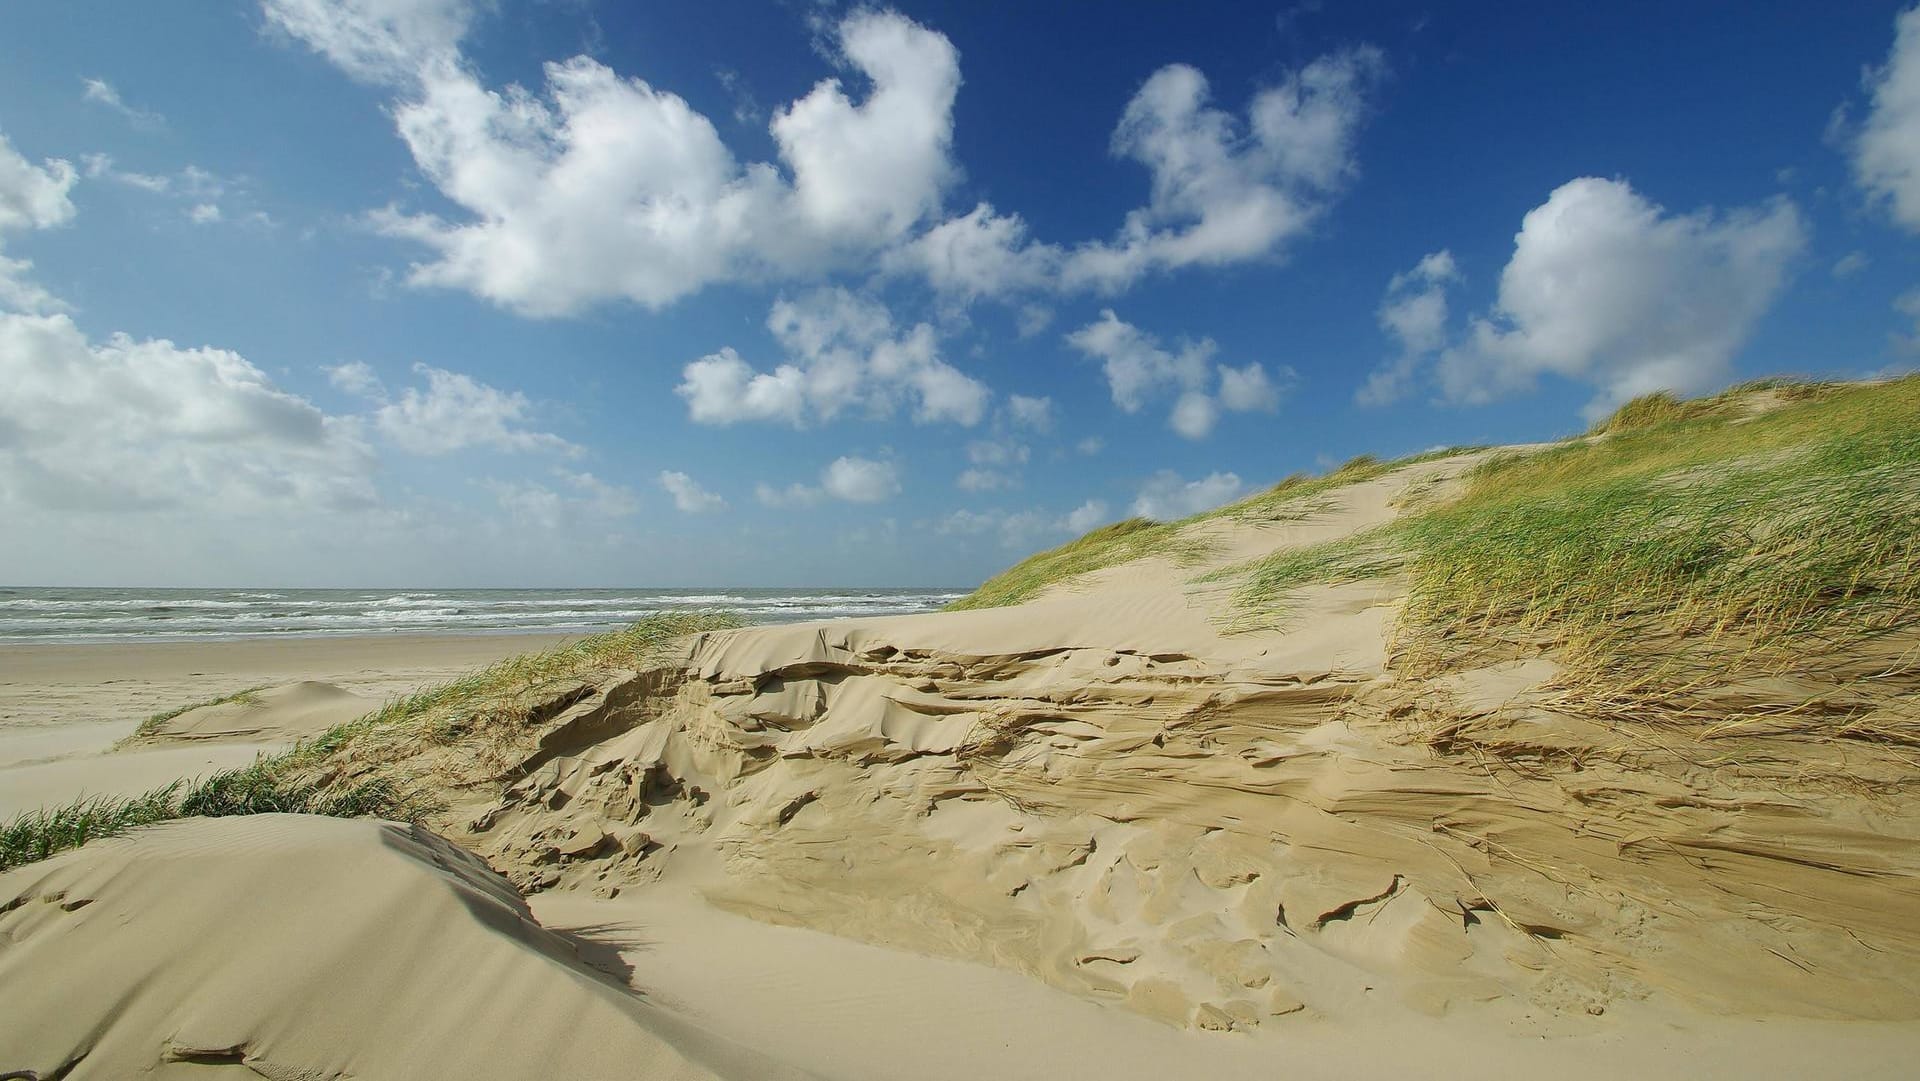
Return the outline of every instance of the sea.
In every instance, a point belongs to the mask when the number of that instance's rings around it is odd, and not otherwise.
[[[658,613],[727,610],[754,622],[773,623],[914,613],[934,610],[967,593],[957,588],[438,589],[133,589],[0,587],[0,642],[107,642],[205,640],[291,636],[350,636],[384,634],[588,633],[614,628]]]

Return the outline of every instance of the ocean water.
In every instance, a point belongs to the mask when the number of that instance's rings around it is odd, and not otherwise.
[[[264,589],[247,590],[26,588],[0,588],[0,642],[191,640],[285,636],[337,636],[391,633],[584,633],[612,628],[661,612],[727,609],[755,622],[781,622],[933,611],[966,591],[942,588],[706,589],[457,589],[435,590]]]

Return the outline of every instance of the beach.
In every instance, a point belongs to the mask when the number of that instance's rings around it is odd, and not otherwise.
[[[128,641],[82,644],[0,643],[0,817],[83,794],[130,795],[178,779],[247,763],[259,752],[278,748],[303,733],[291,729],[260,733],[257,737],[186,746],[171,745],[109,753],[151,715],[250,689],[308,682],[339,688],[363,700],[366,708],[509,656],[559,645],[569,638],[550,634],[499,635],[393,635],[374,637],[285,637],[189,641]]]
[[[589,641],[560,659],[496,665],[371,727],[337,727],[372,706],[556,638],[403,636],[98,646],[8,646],[5,707],[16,752],[0,790],[18,806],[202,775],[334,730],[304,774],[339,792],[422,796],[406,822],[277,813],[171,820],[9,872],[9,890],[52,901],[11,917],[28,950],[0,951],[0,979],[66,973],[29,1016],[24,1054],[43,1066],[83,1046],[102,1070],[151,1060],[158,1039],[175,1061],[246,1062],[258,1072],[505,1076],[541,1068],[589,1077],[1051,1078],[1466,1076],[1669,1077],[1901,1076],[1917,1050],[1916,817],[1906,804],[1862,799],[1817,777],[1898,777],[1898,753],[1755,733],[1717,738],[1744,765],[1706,775],[1662,748],[1612,756],[1608,731],[1556,704],[1563,665],[1547,656],[1476,658],[1437,681],[1399,679],[1389,644],[1408,586],[1391,573],[1296,590],[1284,615],[1249,625],[1213,572],[1379,530],[1432,494],[1460,491],[1485,451],[1351,471],[1183,525],[1152,550],[1037,586],[1019,603],[966,610],[748,626],[698,614]],[[1465,753],[1407,733],[1420,709],[1559,748],[1547,759],[1481,733]],[[396,1009],[448,1033],[492,1017],[486,1039],[398,1038],[383,1019]],[[266,684],[247,698],[182,712],[113,750],[149,711]],[[1742,693],[1789,701],[1795,686],[1752,684]],[[989,588],[1028,589],[1020,567]],[[112,1003],[90,989],[139,987]],[[1786,747],[1795,776],[1769,771]]]

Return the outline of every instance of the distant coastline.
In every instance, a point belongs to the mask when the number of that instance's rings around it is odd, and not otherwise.
[[[0,643],[69,643],[355,636],[389,634],[469,634],[584,633],[621,625],[662,612],[727,608],[754,622],[777,623],[834,618],[909,614],[936,609],[965,594],[965,588],[929,587],[857,588],[497,589],[204,589],[0,587]]]

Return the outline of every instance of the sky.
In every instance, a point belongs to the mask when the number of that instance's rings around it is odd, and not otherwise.
[[[1564,437],[1637,393],[1704,392],[1769,373],[1855,378],[1910,370],[1920,356],[1920,12],[1891,3],[1737,5],[1700,3],[899,4],[458,0],[233,0],[184,5],[21,3],[0,8],[0,584],[382,586],[969,585],[1034,551],[1129,515],[1174,519],[1353,456]]]

